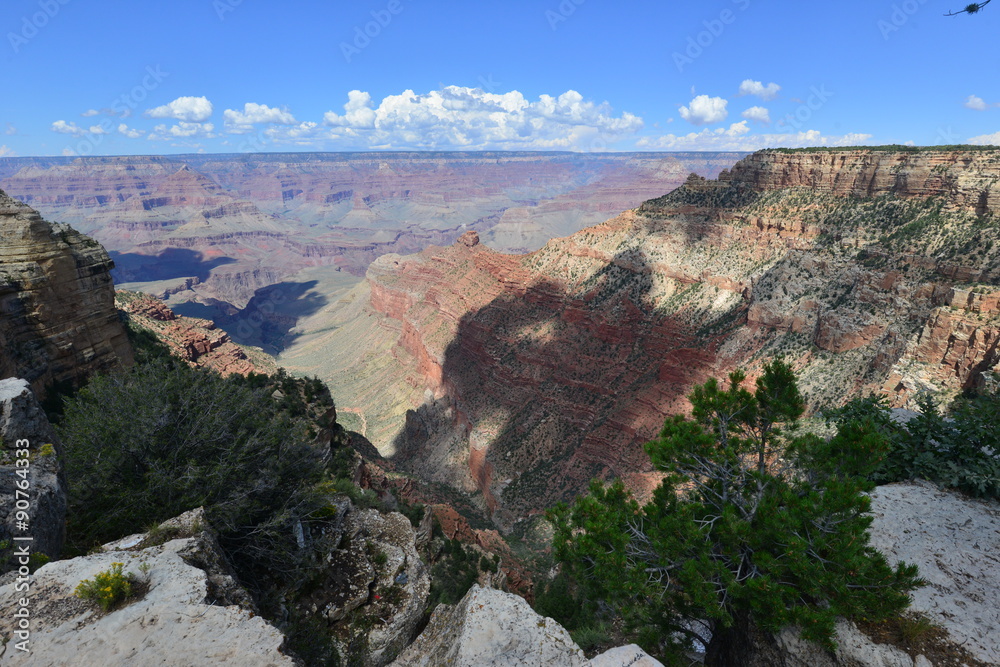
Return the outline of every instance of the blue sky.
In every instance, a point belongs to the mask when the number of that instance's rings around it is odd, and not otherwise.
[[[426,0],[301,1],[227,0],[6,0],[0,8],[0,84],[0,155],[125,154],[310,150],[752,150],[766,146],[976,143],[1000,144],[1000,78],[996,77],[1000,7],[988,6],[977,16],[942,16],[964,4],[959,0],[851,0],[795,3],[758,0],[710,0],[694,2],[616,2],[585,0],[449,2]]]

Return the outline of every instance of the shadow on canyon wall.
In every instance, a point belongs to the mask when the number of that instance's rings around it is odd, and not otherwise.
[[[542,278],[524,289],[506,291],[484,307],[461,317],[456,337],[447,347],[443,367],[443,399],[431,400],[407,414],[406,426],[395,439],[395,460],[406,469],[440,479],[440,465],[456,467],[452,480],[461,478],[458,459],[483,493],[491,513],[500,505],[495,496],[501,488],[508,519],[493,514],[500,524],[577,495],[593,477],[609,478],[651,471],[641,445],[661,427],[664,413],[682,402],[693,383],[701,380],[715,354],[695,347],[693,329],[670,315],[657,314],[650,297],[652,278],[650,265],[641,250],[621,253],[582,287],[570,293],[562,283]]]
[[[315,289],[319,281],[312,280],[301,282],[282,282],[258,289],[245,308],[232,317],[224,318],[216,317],[216,324],[224,329],[236,343],[260,347],[270,354],[277,355],[294,342],[300,335],[292,332],[300,319],[316,313],[328,303],[328,298]]]
[[[234,263],[237,260],[227,257],[219,257],[209,260],[205,259],[203,253],[194,250],[182,248],[166,248],[156,255],[146,255],[134,253],[123,253],[116,251],[109,251],[109,255],[116,265],[111,274],[116,284],[132,282],[147,282],[195,277],[202,283],[208,279],[212,270],[223,265]]]

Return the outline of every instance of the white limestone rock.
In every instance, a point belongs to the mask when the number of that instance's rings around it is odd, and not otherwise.
[[[589,662],[565,629],[550,618],[544,618],[535,613],[524,599],[512,594],[474,585],[462,600],[454,606],[440,605],[435,611],[426,629],[392,664],[397,667],[438,667],[445,664],[454,667],[540,667],[544,666],[583,667]]]
[[[616,647],[594,657],[588,662],[589,667],[663,667],[662,663],[649,655],[638,646],[634,644]]]
[[[874,643],[852,623],[842,619],[837,621],[836,632],[837,651],[833,656],[819,645],[801,638],[797,628],[787,628],[777,635],[776,642],[782,653],[781,667],[914,667],[914,661],[907,653],[893,646]]]
[[[31,551],[45,554],[52,558],[58,557],[64,541],[67,503],[65,481],[63,477],[61,458],[62,446],[26,380],[15,378],[0,379],[0,541],[11,542],[13,537],[31,536]],[[23,530],[18,519],[17,501],[24,498],[15,494],[19,489],[16,484],[27,484],[28,508],[27,530]],[[27,449],[31,456],[27,458],[21,457],[27,467],[18,466],[18,449]]]
[[[913,592],[912,610],[925,613],[933,621],[947,629],[953,639],[980,660],[992,664],[1000,664],[1000,503],[971,499],[954,492],[943,491],[926,482],[889,484],[877,488],[871,493],[873,522],[871,543],[893,563],[901,560],[918,565],[921,575],[929,584]]]
[[[300,664],[279,650],[286,638],[274,627],[246,606],[226,605],[226,601],[246,594],[222,571],[207,572],[189,562],[205,565],[219,562],[220,555],[214,552],[214,538],[205,533],[140,549],[142,540],[125,538],[92,555],[47,564],[35,572],[29,593],[16,591],[17,582],[8,574],[0,587],[0,636],[10,639],[0,650],[0,666],[29,666],[99,665],[111,667],[179,666],[229,664],[251,667],[282,667]],[[104,614],[93,603],[77,598],[73,592],[79,583],[111,568],[113,562],[124,562],[124,572],[144,577],[139,564],[148,563],[149,589],[142,597]],[[29,653],[18,650],[14,613],[20,608],[19,598],[29,597],[30,626]]]

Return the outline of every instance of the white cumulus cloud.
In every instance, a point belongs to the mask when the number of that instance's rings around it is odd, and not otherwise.
[[[72,122],[67,122],[63,120],[59,120],[52,123],[50,129],[55,132],[79,137],[87,134],[94,135],[105,135],[110,133],[108,128],[103,124],[90,126],[89,128],[81,127]]]
[[[80,114],[83,117],[92,117],[100,114],[99,110],[94,109],[90,109]]]
[[[968,139],[967,143],[977,145],[995,145],[1000,146],[1000,131],[994,133],[976,136]]]
[[[338,146],[360,148],[463,149],[529,149],[606,150],[609,143],[636,132],[643,127],[642,119],[628,112],[617,115],[608,105],[588,101],[578,92],[570,90],[557,96],[541,95],[537,101],[530,101],[517,91],[498,94],[475,88],[447,86],[424,94],[408,90],[384,98],[376,105],[367,92],[356,90],[350,92],[342,114],[332,111],[324,115],[325,130],[321,138],[334,140]]]
[[[74,136],[81,136],[87,132],[85,129],[78,126],[72,122],[67,122],[63,120],[57,120],[52,124],[50,129],[55,132],[63,134],[68,134]]]
[[[344,115],[339,115],[332,111],[326,112],[324,116],[324,122],[329,126],[364,128],[374,127],[376,115],[372,105],[370,94],[359,90],[351,90],[348,94],[348,101],[343,107],[345,111]]]
[[[0,157],[12,157],[16,156],[16,153],[6,145],[0,145]]]
[[[119,124],[117,129],[119,133],[129,138],[138,138],[143,136],[144,132],[140,130],[136,129],[130,129],[125,123]]]
[[[755,121],[764,124],[768,124],[771,122],[768,109],[760,106],[753,106],[742,112],[741,116],[746,119]]]
[[[746,79],[740,84],[738,95],[753,95],[761,98],[762,100],[767,101],[774,99],[777,95],[781,87],[777,84],[772,82],[765,85],[761,81],[757,81],[750,79]]]
[[[154,127],[153,131],[146,137],[150,140],[165,140],[199,138],[214,138],[219,135],[214,134],[214,125],[211,123],[202,123],[182,121],[169,127],[165,124],[160,124]]]
[[[986,102],[981,98],[975,95],[969,95],[963,105],[967,108],[980,111],[986,110],[988,106]]]
[[[692,124],[697,125],[711,124],[725,120],[728,114],[727,107],[728,101],[720,97],[710,97],[706,95],[699,95],[692,99],[688,106],[680,106],[679,113],[682,118]]]
[[[224,111],[225,130],[230,133],[241,134],[252,132],[254,124],[270,124],[291,125],[297,122],[291,113],[284,109],[269,107],[265,104],[245,103],[243,111],[228,109]]]
[[[167,104],[146,111],[145,115],[152,118],[170,118],[187,122],[203,122],[212,116],[213,104],[205,97],[184,96],[178,98]]]
[[[649,150],[680,151],[698,150],[721,151],[751,151],[778,147],[797,148],[813,146],[845,146],[862,145],[871,138],[872,134],[853,133],[837,136],[823,135],[817,130],[800,131],[795,133],[783,133],[751,134],[745,120],[731,124],[729,128],[705,129],[697,133],[693,132],[686,135],[676,135],[670,134],[654,138],[645,137],[637,142],[637,147]]]

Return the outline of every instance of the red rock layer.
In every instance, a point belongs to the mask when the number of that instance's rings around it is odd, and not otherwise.
[[[175,354],[193,365],[210,368],[224,375],[237,374],[245,376],[251,373],[272,374],[277,370],[273,359],[260,350],[253,350],[233,343],[226,332],[216,328],[213,322],[199,318],[179,317],[165,304],[155,297],[134,292],[120,291],[116,295],[116,305],[127,314],[134,325],[149,330]]]

